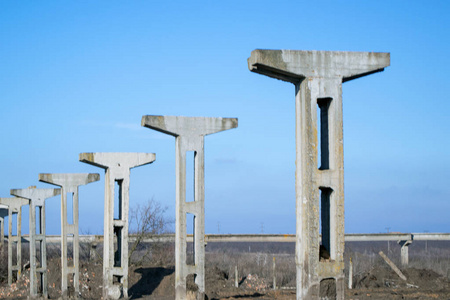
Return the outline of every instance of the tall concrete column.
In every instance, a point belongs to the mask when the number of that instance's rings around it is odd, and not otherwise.
[[[343,145],[342,86],[343,82],[384,70],[390,63],[389,53],[349,52],[272,50],[253,50],[248,61],[250,71],[295,84],[296,143],[296,243],[297,285],[297,299],[319,299],[321,281],[325,279],[335,279],[337,299],[344,299],[344,178]],[[322,233],[322,242],[319,238]]]
[[[407,267],[409,263],[409,253],[408,249],[409,246],[412,242],[412,240],[401,240],[403,241],[398,241],[398,242],[401,247],[401,263],[403,267]]]
[[[77,296],[80,292],[79,287],[79,198],[78,187],[93,182],[98,181],[100,178],[99,174],[95,174],[39,174],[39,181],[56,185],[61,187],[61,264],[62,268],[61,291],[64,298],[68,296],[68,275],[73,273],[73,281],[75,293]],[[72,265],[68,267],[68,238],[72,236],[72,244],[73,254]],[[68,218],[67,206],[68,196],[70,201],[72,201],[72,223],[69,223]]]
[[[149,115],[142,118],[141,125],[176,137],[176,217],[175,250],[176,261],[175,272],[175,280],[176,300],[186,299],[186,277],[190,274],[195,274],[195,282],[198,287],[197,299],[204,299],[205,289],[205,275],[204,270],[205,252],[204,197],[204,136],[237,127],[238,123],[237,119],[224,118],[187,117],[173,116],[153,116]],[[189,151],[194,151],[194,201],[190,202],[186,202],[186,153]],[[188,265],[186,255],[187,241],[186,214],[194,214],[194,265]]]
[[[13,281],[13,272],[16,271],[16,276],[15,280],[19,279],[21,275],[22,264],[21,263],[21,252],[22,248],[21,243],[21,225],[22,207],[29,204],[29,200],[13,197],[9,198],[0,198],[0,203],[8,207],[8,284],[11,285]],[[13,215],[17,215],[16,224],[16,235],[13,235]],[[17,245],[16,246],[16,263],[17,264],[13,265],[13,244]]]
[[[47,266],[46,248],[45,217],[45,200],[52,197],[59,195],[61,191],[60,189],[37,189],[33,186],[32,188],[22,189],[11,189],[10,194],[21,198],[28,199],[30,204],[29,219],[30,243],[30,297],[33,298],[37,297],[39,293],[48,299]],[[39,242],[40,250],[39,264],[36,263],[36,242]],[[36,227],[37,223],[40,226],[38,231]],[[38,215],[38,220],[36,220],[36,212]]]
[[[117,299],[122,296],[128,299],[128,226],[130,169],[136,167],[151,163],[155,160],[155,154],[151,153],[81,153],[79,157],[80,161],[105,169],[105,191],[104,214],[104,234],[103,257],[103,299]],[[117,236],[117,251],[114,253],[114,237]],[[115,195],[115,189],[117,183],[119,195]],[[114,284],[114,279],[118,280],[120,284]],[[113,203],[117,196],[118,204]],[[115,217],[115,209],[117,213]]]

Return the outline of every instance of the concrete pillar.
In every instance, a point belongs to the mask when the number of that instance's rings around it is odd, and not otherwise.
[[[334,278],[336,283],[337,299],[344,298],[344,181],[343,145],[342,86],[343,82],[381,71],[389,65],[389,53],[347,52],[272,50],[254,50],[248,60],[248,66],[250,71],[295,84],[296,142],[296,253],[297,275],[297,299],[318,299],[321,279]],[[328,254],[319,258],[320,232],[323,237],[322,242],[323,252]],[[319,121],[316,113],[320,110]],[[320,121],[320,132],[317,128]]]
[[[16,276],[15,280],[19,279],[21,275],[21,271],[22,267],[21,262],[21,226],[22,206],[30,204],[28,200],[14,197],[10,198],[0,198],[0,203],[8,207],[8,284],[11,285],[13,281],[13,271],[16,271],[17,276]],[[13,215],[17,215],[16,225],[17,231],[16,235],[13,236]],[[13,265],[13,244],[16,244],[16,263],[17,264]]]
[[[412,242],[412,240],[406,240],[402,241],[398,241],[398,242],[401,247],[401,263],[403,267],[404,267],[408,266],[409,262],[409,257],[408,248],[409,246]]]
[[[78,295],[80,291],[79,286],[79,208],[78,186],[97,181],[100,179],[99,174],[39,174],[39,181],[56,185],[61,187],[61,264],[62,268],[61,291],[64,298],[68,296],[68,278],[69,274],[73,274],[73,279],[75,294]],[[67,207],[68,195],[69,197],[69,201],[73,201],[73,213],[73,222],[69,224],[68,217]],[[68,237],[72,237],[73,258],[71,262],[71,266],[68,266]]]
[[[79,157],[80,161],[105,169],[105,190],[104,213],[104,234],[103,257],[103,299],[117,299],[122,296],[128,299],[128,229],[129,195],[130,169],[136,167],[151,163],[155,160],[155,154],[151,153],[81,153]],[[117,237],[117,251],[114,253],[114,237]],[[116,183],[118,186],[118,195],[115,195],[115,189]],[[114,284],[114,279],[118,280],[120,284]],[[118,213],[116,219],[114,213],[115,209]],[[118,204],[113,203],[118,197]]]
[[[176,145],[176,217],[175,250],[176,261],[175,272],[175,280],[176,300],[186,299],[186,277],[190,274],[195,274],[195,282],[198,287],[197,299],[204,299],[205,287],[204,260],[205,259],[204,220],[204,136],[237,127],[238,123],[237,119],[225,118],[187,117],[167,116],[143,116],[141,125],[175,137]],[[186,153],[189,151],[194,151],[194,201],[190,202],[186,202]],[[186,220],[187,213],[194,214],[194,265],[187,265],[186,256],[187,237]]]
[[[29,200],[30,206],[29,216],[30,246],[30,298],[36,298],[40,292],[44,298],[48,298],[47,267],[46,247],[45,218],[45,200],[52,197],[59,195],[61,191],[60,189],[37,189],[33,186],[32,188],[22,189],[11,189],[10,194],[22,198]],[[36,242],[39,242],[40,250],[39,264],[36,263]],[[38,209],[38,220],[36,220],[36,209]],[[39,226],[39,231],[36,230],[37,223]],[[38,280],[40,286],[38,287]]]

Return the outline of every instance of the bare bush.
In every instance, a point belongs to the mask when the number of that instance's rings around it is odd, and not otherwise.
[[[164,207],[159,203],[152,199],[141,205],[139,204],[131,208],[130,207],[129,230],[129,234],[134,238],[129,251],[129,262],[138,265],[142,265],[146,261],[150,261],[154,264],[166,264],[173,261],[173,243],[169,243],[153,241],[145,244],[145,241],[153,236],[169,233],[171,232],[171,226],[174,222],[168,218],[165,214],[167,207]]]

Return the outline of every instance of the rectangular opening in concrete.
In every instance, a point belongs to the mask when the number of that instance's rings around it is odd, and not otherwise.
[[[16,242],[12,242],[12,254],[11,252],[12,264],[13,266],[17,265],[17,253],[18,243]]]
[[[16,213],[12,213],[12,236],[17,236],[18,232],[17,234],[18,217],[18,214]]]
[[[331,196],[333,189],[325,187],[320,187],[320,199],[319,204],[320,208],[319,229],[322,237],[321,240],[321,244],[319,256],[320,259],[331,259],[330,253],[332,253],[331,244]]]
[[[186,233],[193,236],[193,240],[195,239],[194,234],[195,230],[194,229],[195,219],[195,215],[193,214],[187,213],[186,216]],[[195,264],[194,257],[194,242],[189,242],[191,243],[187,243],[186,250],[186,264],[190,265],[194,265]]]
[[[41,224],[40,219],[41,221],[40,215],[41,217],[40,208],[41,207],[37,206],[35,208],[35,213],[36,227],[35,225],[36,232],[34,233],[39,234],[41,234],[42,230],[41,232]]]
[[[18,278],[18,271],[14,270],[12,272],[12,282],[16,282]]]
[[[318,160],[319,166],[317,167],[321,170],[325,170],[329,169],[329,120],[328,122],[329,116],[329,109],[332,98],[318,98],[317,103],[319,108],[318,113],[318,131],[319,135],[318,140],[318,156],[320,159]]]
[[[123,180],[121,179],[117,180],[115,180],[114,199],[114,219],[118,220],[122,219],[122,191],[123,193],[122,186]]]
[[[319,296],[320,299],[328,299],[332,300],[337,299],[336,286],[336,280],[333,278],[327,278],[320,281]]]
[[[190,202],[195,201],[195,162],[196,152],[194,151],[187,151],[186,154],[186,202]]]
[[[122,227],[115,226],[114,229],[114,267],[122,267],[121,255],[122,251]]]
[[[67,223],[69,224],[73,224],[73,195],[75,194],[71,193],[67,193],[67,198],[66,196],[67,202],[67,207],[66,205],[67,211]]]
[[[69,293],[70,293],[72,289],[70,289],[74,287],[74,273],[68,273],[67,276],[67,285],[69,289]]]
[[[113,284],[116,285],[120,284],[121,282],[121,280],[122,276],[113,275]]]
[[[67,266],[69,267],[73,267],[74,265],[74,261],[73,256],[74,258],[73,238],[74,237],[71,233],[67,238]]]
[[[42,265],[41,257],[42,257],[41,253],[42,249],[42,241],[37,241],[36,244],[36,268],[40,268]]]

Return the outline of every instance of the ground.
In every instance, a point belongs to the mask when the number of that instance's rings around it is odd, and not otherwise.
[[[386,266],[378,266],[370,271],[354,277],[354,289],[346,289],[346,299],[450,299],[450,280],[432,271],[408,268],[402,270],[407,278],[406,282],[402,281],[397,275]],[[234,278],[217,267],[206,266],[206,294],[209,299],[295,299],[295,290],[281,290],[273,291],[270,283],[256,275],[247,274],[244,278],[240,278],[239,288],[234,288]],[[129,291],[131,299],[174,299],[174,289],[175,279],[174,267],[169,266],[165,267],[147,266],[130,266]],[[86,299],[101,299],[102,271],[101,263],[81,263],[80,274],[80,280],[81,298]],[[29,292],[29,269],[26,269],[19,281],[10,286],[2,284],[0,288],[0,299],[25,299]],[[60,259],[50,259],[48,263],[49,298],[56,299],[60,296]],[[195,290],[196,286],[188,282],[188,289]],[[74,291],[70,290],[72,296]]]

